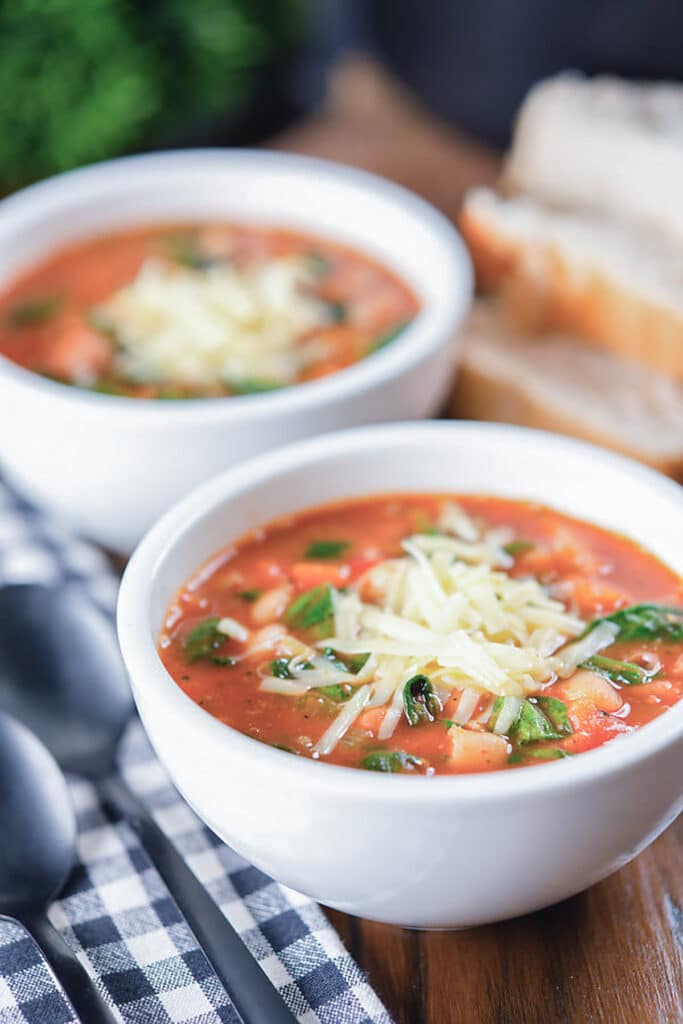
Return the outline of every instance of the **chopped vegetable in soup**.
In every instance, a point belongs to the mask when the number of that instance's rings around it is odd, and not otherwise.
[[[452,774],[488,771],[564,760],[628,734],[667,711],[683,694],[683,583],[653,556],[625,538],[538,505],[481,496],[394,495],[347,502],[309,511],[255,531],[213,560],[180,591],[168,611],[158,650],[170,674],[189,696],[217,718],[252,737],[295,754],[372,771],[408,774]]]
[[[322,377],[353,364],[396,338],[418,313],[418,303],[411,290],[392,273],[364,255],[331,242],[280,229],[241,225],[220,224],[160,227],[117,233],[85,241],[55,253],[27,273],[0,297],[0,353],[22,366],[60,381],[107,394],[146,398],[171,399],[255,394]]]

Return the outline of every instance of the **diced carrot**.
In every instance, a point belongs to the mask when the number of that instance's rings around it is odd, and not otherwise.
[[[42,367],[43,371],[56,377],[69,381],[90,383],[95,381],[110,365],[112,357],[112,348],[110,343],[105,337],[88,327],[76,314],[63,318],[55,327],[45,351]]]
[[[357,725],[362,729],[372,733],[375,737],[383,720],[387,708],[370,708],[362,712],[357,721]]]
[[[397,287],[390,282],[383,287],[376,287],[368,291],[353,303],[353,323],[359,329],[370,334],[381,334],[389,331],[396,322],[397,304],[400,308],[402,296]]]
[[[330,360],[316,364],[307,369],[302,378],[304,380],[310,381],[318,379],[339,371],[349,365],[350,361],[345,362]]]
[[[281,565],[273,560],[262,559],[254,563],[249,575],[249,583],[250,587],[268,589],[284,579],[286,575]]]
[[[443,717],[447,719],[452,719],[458,705],[460,697],[460,691],[454,690],[446,699],[443,709]]]
[[[352,582],[368,570],[385,559],[381,553],[374,555],[356,555],[347,560],[347,564],[349,571],[348,582]]]
[[[580,753],[597,747],[619,735],[632,731],[634,727],[629,725],[626,721],[604,711],[598,710],[590,700],[574,701],[569,710],[569,717],[574,730],[573,734],[562,742],[561,746],[572,753]]]
[[[295,563],[289,568],[289,573],[294,583],[299,590],[304,591],[326,583],[336,587],[344,586],[349,581],[350,573],[348,565],[336,565],[329,562],[304,561]]]
[[[626,606],[630,603],[623,591],[608,584],[583,578],[574,578],[563,581],[563,590],[573,601],[579,614],[594,617],[600,614],[607,614]]]

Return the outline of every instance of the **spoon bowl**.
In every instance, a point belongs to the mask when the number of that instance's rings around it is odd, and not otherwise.
[[[246,1024],[267,1020],[271,1024],[294,1024],[294,1018],[276,989],[272,986],[230,923],[141,802],[116,773],[117,750],[122,734],[133,712],[132,697],[112,626],[75,588],[50,587],[39,584],[17,584],[0,587],[0,708],[11,712],[38,734],[64,770],[81,774],[96,784],[104,807],[117,818],[123,818],[137,834]]]
[[[114,770],[117,745],[133,710],[130,689],[113,631],[102,614],[75,589],[53,588],[38,584],[14,584],[0,588],[0,706],[26,724],[45,744],[64,770],[94,778]]]
[[[75,857],[76,827],[74,814],[65,780],[54,759],[36,737],[20,723],[7,715],[0,713],[0,834],[3,838],[0,844],[0,913],[18,918],[46,907],[64,885]]]
[[[57,763],[38,738],[23,725],[8,715],[0,712],[0,884],[0,914],[18,920],[37,942],[56,976],[62,984],[83,1024],[114,1024],[114,1017],[75,954],[47,918],[47,908],[65,884],[76,856],[76,822],[66,783]]]

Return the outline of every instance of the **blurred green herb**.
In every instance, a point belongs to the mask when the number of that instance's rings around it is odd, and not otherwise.
[[[321,636],[331,635],[333,611],[330,585],[324,584],[302,594],[293,601],[286,610],[284,618],[287,623],[295,628],[306,629],[317,627]]]
[[[60,295],[43,295],[27,300],[13,307],[7,316],[7,322],[9,326],[14,327],[26,326],[43,322],[50,318],[57,310],[63,300]]]
[[[183,647],[188,661],[193,662],[199,659],[207,659],[219,665],[232,664],[232,659],[221,655],[217,653],[229,638],[217,629],[219,618],[211,617],[198,624],[188,633],[183,642]]]
[[[367,755],[362,762],[362,767],[368,770],[395,773],[410,771],[422,768],[425,763],[422,758],[400,751],[386,751],[378,750]]]
[[[683,643],[683,608],[679,607],[644,603],[627,607],[595,620],[588,626],[583,635],[589,634],[600,622],[609,622],[619,627],[619,632],[615,640],[620,641],[659,640],[672,643]]]
[[[0,5],[0,181],[6,190],[54,172],[143,147],[154,147],[195,130],[198,123],[244,110],[254,93],[260,69],[284,57],[303,35],[307,5],[301,0],[150,0],[143,3],[128,0],[8,0]]]
[[[503,546],[503,550],[510,556],[515,557],[528,551],[533,549],[536,545],[532,541],[521,539],[517,539],[508,543]]]
[[[336,559],[350,547],[350,542],[345,540],[335,540],[327,539],[325,540],[315,540],[310,543],[305,552],[304,557],[307,559]]]
[[[382,349],[393,341],[413,322],[412,319],[407,319],[400,322],[397,326],[378,338],[370,347],[369,351],[374,352]]]

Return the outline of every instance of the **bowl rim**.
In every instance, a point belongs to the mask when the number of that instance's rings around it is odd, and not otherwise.
[[[453,287],[445,288],[438,302],[431,300],[428,319],[423,308],[392,344],[331,375],[262,394],[190,399],[179,402],[164,402],[101,394],[46,378],[15,363],[0,353],[0,375],[47,398],[79,406],[95,415],[112,413],[139,418],[150,426],[167,424],[169,414],[185,421],[221,421],[235,418],[258,419],[267,413],[277,416],[294,410],[304,412],[363,393],[406,372],[432,352],[450,342],[469,305],[473,289],[473,272],[467,249],[455,226],[436,208],[409,189],[373,173],[326,159],[272,150],[199,148],[120,157],[58,174],[19,191],[0,201],[0,234],[20,230],[24,218],[36,218],[36,206],[50,206],[61,194],[87,202],[99,188],[106,188],[107,183],[134,172],[151,178],[165,170],[196,170],[219,175],[224,168],[271,168],[359,188],[371,195],[387,199],[419,221],[435,236],[453,269]],[[148,224],[159,223],[161,218],[151,218]],[[336,240],[330,232],[319,236]],[[286,210],[280,223],[287,224]]]
[[[274,475],[354,447],[359,452],[389,440],[398,443],[421,436],[425,445],[436,444],[448,431],[504,443],[502,435],[512,436],[523,444],[551,446],[560,458],[563,452],[576,452],[590,460],[592,470],[607,463],[680,505],[683,512],[683,488],[662,475],[623,456],[580,441],[547,432],[502,424],[461,421],[427,421],[354,428],[295,443],[246,461],[199,486],[162,517],[143,538],[125,570],[119,594],[117,620],[119,643],[135,689],[163,688],[164,701],[170,702],[186,717],[188,729],[232,746],[235,755],[243,758],[246,772],[253,761],[309,788],[318,787],[371,802],[429,800],[438,802],[496,800],[542,792],[548,793],[607,777],[654,755],[683,738],[683,699],[662,716],[619,740],[555,764],[525,766],[522,771],[486,772],[463,775],[410,776],[375,773],[294,756],[252,738],[215,718],[188,697],[163,666],[151,634],[150,595],[159,564],[172,553],[179,540],[201,528],[203,517],[216,507],[238,499],[242,492]]]

